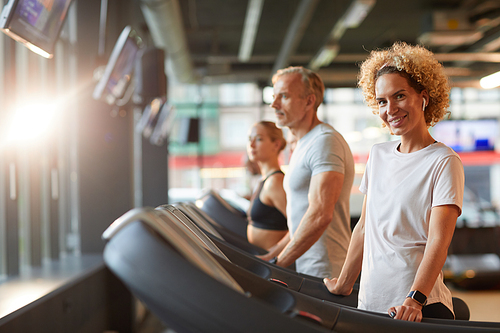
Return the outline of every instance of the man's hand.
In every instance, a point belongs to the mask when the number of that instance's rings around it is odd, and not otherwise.
[[[337,295],[347,296],[351,294],[353,289],[352,287],[348,288],[346,288],[340,283],[338,278],[331,278],[333,279],[324,278],[323,282],[329,291],[331,293]]]

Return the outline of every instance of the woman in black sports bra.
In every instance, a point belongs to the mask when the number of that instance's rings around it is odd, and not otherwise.
[[[275,123],[267,121],[260,121],[254,125],[250,131],[247,147],[248,156],[251,161],[255,161],[259,166],[261,171],[262,180],[257,186],[251,198],[251,204],[248,213],[248,222],[247,235],[249,242],[263,248],[268,250],[286,235],[288,231],[286,216],[286,198],[283,186],[283,179],[284,175],[280,168],[278,157],[280,153],[286,146],[286,141],[283,136],[281,129],[277,128]]]

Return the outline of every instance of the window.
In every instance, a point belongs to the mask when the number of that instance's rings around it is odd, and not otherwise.
[[[75,55],[67,40],[61,38],[57,44],[54,58],[60,61],[47,60],[33,53],[23,46],[0,33],[0,105],[4,106],[0,126],[0,281],[14,275],[31,266],[41,266],[44,261],[57,259],[62,255],[80,252],[79,231],[78,190],[76,163],[76,121],[74,113],[66,111],[78,109],[73,100],[66,95],[76,84],[76,69]],[[75,5],[70,10],[65,29],[70,36],[76,33],[70,29],[68,22],[75,19]],[[5,68],[14,69],[6,72]]]

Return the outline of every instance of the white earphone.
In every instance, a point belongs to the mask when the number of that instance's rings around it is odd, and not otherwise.
[[[423,98],[423,102],[422,111],[425,111],[426,104],[426,100],[427,99]]]

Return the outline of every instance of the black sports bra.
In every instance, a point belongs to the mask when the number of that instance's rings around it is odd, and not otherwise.
[[[265,182],[268,178],[276,173],[284,173],[280,170],[277,170],[266,177],[259,185],[257,189],[252,196],[251,203],[249,210],[248,219],[249,224],[257,228],[271,230],[288,230],[286,217],[277,209],[262,203],[259,197]]]

